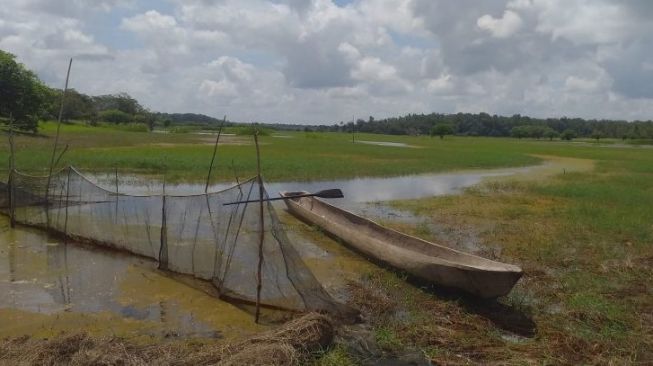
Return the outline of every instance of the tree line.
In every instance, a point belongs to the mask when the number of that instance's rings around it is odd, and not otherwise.
[[[30,70],[16,60],[15,56],[10,53],[0,50],[0,122],[8,123],[11,116],[14,128],[25,131],[37,132],[39,120],[48,120],[57,119],[61,106],[62,90],[48,87]],[[122,93],[92,96],[81,93],[72,88],[66,91],[62,114],[62,121],[81,121],[91,125],[96,125],[101,122],[116,124],[138,123],[146,125],[151,131],[157,123],[167,127],[172,124],[179,124],[216,125],[220,121],[207,115],[188,113],[165,113],[153,112],[144,107],[135,99],[126,93]]]
[[[528,138],[556,138],[571,139],[577,137],[634,139],[653,139],[653,121],[601,120],[563,117],[559,118],[534,118],[517,114],[510,116],[491,115],[487,113],[462,113],[450,114],[432,113],[430,114],[409,114],[405,116],[375,120],[371,115],[368,120],[359,119],[355,122],[316,126],[312,129],[319,131],[330,131],[351,132],[353,127],[358,132],[400,135],[439,135],[454,134],[464,136],[483,136]]]
[[[414,114],[377,120],[372,117],[347,123],[341,122],[332,125],[302,126],[282,124],[270,124],[265,126],[281,129],[303,129],[309,131],[321,131],[360,132],[401,135],[437,135],[441,137],[448,134],[468,136],[488,136],[526,138],[556,138],[571,139],[577,137],[639,139],[653,139],[653,121],[602,120],[574,118],[534,118],[517,114],[510,116],[501,116],[484,113],[462,113],[450,114],[433,113],[429,114]],[[0,49],[0,121],[7,123],[11,115],[16,129],[37,132],[39,119],[56,119],[59,112],[62,90],[48,87],[31,71],[16,61],[15,56]],[[166,126],[173,124],[189,124],[210,127],[218,126],[221,120],[201,114],[185,113],[160,113],[150,111],[126,93],[90,96],[69,88],[66,94],[62,117],[64,121],[71,120],[83,121],[92,125],[102,122],[118,124],[127,123],[143,123],[151,130],[157,123]]]

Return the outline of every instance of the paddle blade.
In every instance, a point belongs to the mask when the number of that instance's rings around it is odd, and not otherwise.
[[[330,189],[326,190],[320,191],[314,194],[314,196],[321,198],[325,198],[329,199],[336,198],[343,198],[344,196],[343,192],[339,189]]]

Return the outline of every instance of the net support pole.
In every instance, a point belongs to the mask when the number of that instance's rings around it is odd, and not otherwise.
[[[260,302],[262,286],[262,270],[263,260],[264,228],[264,204],[263,199],[264,193],[263,182],[261,173],[260,154],[258,139],[258,131],[255,131],[254,138],[256,148],[257,164],[257,177],[259,188],[259,214],[260,224],[259,241],[258,254],[257,277],[256,305],[255,322],[259,324],[260,314]]]
[[[70,73],[72,62],[72,58],[70,58],[66,76],[65,84],[64,88],[62,92],[56,132],[54,144],[49,169],[45,194],[45,202],[46,224],[48,228],[50,227],[49,208],[49,192],[52,173],[54,166],[58,142],[60,134],[60,129],[63,116],[65,97],[68,87]]]
[[[9,172],[7,189],[8,201],[9,205],[10,227],[13,228],[15,227],[15,213],[14,206],[15,208],[14,195],[14,184],[13,179],[15,167],[15,154],[13,136],[13,115],[14,114],[10,113],[9,120],[9,135],[8,135],[10,151],[9,166]]]
[[[167,236],[166,203],[166,194],[165,190],[166,186],[166,179],[164,173],[163,182],[162,207],[162,216],[161,225],[160,240],[159,263],[159,269],[168,270],[168,257]]]
[[[208,193],[208,189],[210,182],[210,180],[214,163],[216,155],[220,137],[221,135],[222,129],[226,121],[226,115],[225,115],[221,124],[219,128],[218,133],[214,146],[213,153],[208,172],[205,187],[205,193]]]
[[[70,186],[71,170],[72,170],[69,166],[68,168],[66,184],[66,193],[65,206],[64,231],[64,236],[65,238],[68,234],[67,230],[68,222],[68,210],[69,204]]]

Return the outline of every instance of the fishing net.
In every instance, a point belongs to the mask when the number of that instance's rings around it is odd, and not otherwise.
[[[253,178],[220,192],[185,196],[167,195],[129,195],[105,189],[95,184],[71,166],[49,176],[31,176],[15,171],[10,175],[9,183],[0,186],[0,212],[10,216],[18,223],[37,227],[80,241],[118,249],[154,259],[159,262],[159,268],[209,281],[214,285],[221,297],[243,304],[256,304],[258,295],[262,309],[297,311],[324,311],[340,317],[351,317],[352,311],[332,298],[324,289],[303,262],[286,235],[270,202],[223,205],[228,202],[258,200],[261,192],[266,199],[267,194],[257,178]],[[258,283],[262,285],[257,295]]]

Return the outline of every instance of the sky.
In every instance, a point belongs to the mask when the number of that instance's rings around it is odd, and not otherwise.
[[[231,120],[307,124],[329,124],[354,118],[381,118],[414,113],[486,112],[491,114],[643,120],[653,119],[653,0],[199,0],[3,0],[0,9],[0,49],[10,52],[51,87],[63,87],[68,59],[73,57],[70,87],[91,95],[127,92],[153,111],[201,113]]]

